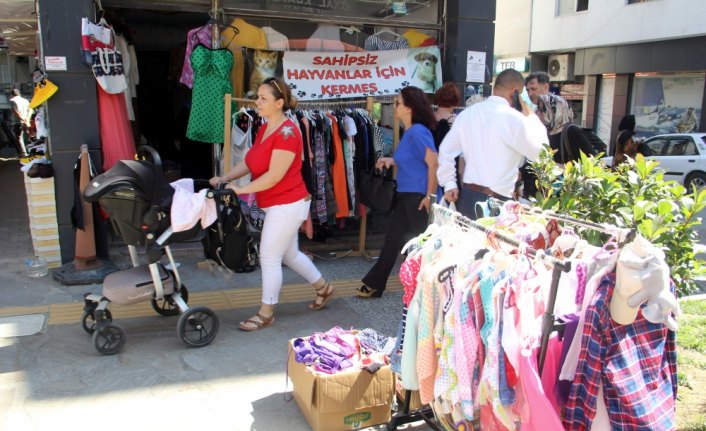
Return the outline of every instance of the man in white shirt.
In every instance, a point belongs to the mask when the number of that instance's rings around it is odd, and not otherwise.
[[[22,97],[19,89],[15,88],[12,92],[14,96],[10,99],[12,110],[14,114],[14,132],[18,141],[18,149],[22,156],[26,156],[26,151],[25,140],[28,136],[28,132],[31,122],[31,111],[28,100]]]
[[[509,199],[514,195],[518,176],[518,169],[526,158],[535,161],[543,145],[548,142],[546,127],[519,96],[524,86],[524,79],[520,73],[511,69],[502,72],[497,76],[493,90],[493,95],[483,102],[467,108],[458,116],[451,129],[442,142],[439,151],[439,166],[437,173],[439,184],[444,187],[444,197],[447,201],[456,203],[457,210],[471,219],[476,219],[475,204],[491,196],[501,199]],[[463,190],[459,192],[457,185],[454,158],[460,154],[464,156],[465,166],[462,176]],[[513,102],[517,107],[513,109]]]

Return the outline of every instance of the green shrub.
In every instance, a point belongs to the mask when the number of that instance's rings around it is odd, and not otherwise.
[[[685,188],[676,182],[664,180],[662,170],[658,168],[658,162],[646,159],[640,154],[633,162],[623,164],[614,172],[600,160],[583,154],[580,161],[566,164],[562,170],[553,160],[552,151],[547,147],[532,165],[537,177],[538,192],[535,199],[538,207],[554,210],[579,219],[612,224],[620,227],[635,228],[650,242],[664,250],[679,296],[693,292],[696,287],[696,279],[706,273],[705,261],[697,257],[698,236],[695,227],[702,222],[697,215],[706,205],[706,189],[698,190],[689,195]],[[595,231],[583,230],[578,234],[594,245],[602,245],[606,240],[605,235]]]

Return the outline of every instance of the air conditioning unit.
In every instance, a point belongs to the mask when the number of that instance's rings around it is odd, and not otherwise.
[[[551,81],[574,81],[574,54],[559,54],[557,55],[550,55],[548,59],[548,68],[547,73],[549,74]]]

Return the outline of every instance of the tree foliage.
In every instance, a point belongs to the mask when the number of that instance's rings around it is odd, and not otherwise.
[[[696,280],[706,273],[705,261],[698,257],[698,235],[695,227],[701,223],[698,213],[706,207],[706,189],[697,189],[691,194],[677,182],[664,180],[663,171],[658,168],[659,162],[646,159],[639,153],[635,159],[623,164],[613,171],[600,160],[583,154],[580,161],[568,163],[562,168],[554,162],[552,151],[547,147],[533,164],[537,179],[538,192],[535,198],[536,205],[544,209],[551,209],[576,218],[635,229],[653,244],[663,249],[680,296],[693,292],[696,287]],[[594,245],[601,245],[606,241],[605,234],[589,230],[582,230],[580,235]]]

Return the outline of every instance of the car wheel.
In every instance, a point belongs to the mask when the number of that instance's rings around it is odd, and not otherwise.
[[[685,182],[685,186],[689,193],[693,193],[695,190],[700,189],[706,187],[706,173],[700,172],[693,172],[688,175]]]

